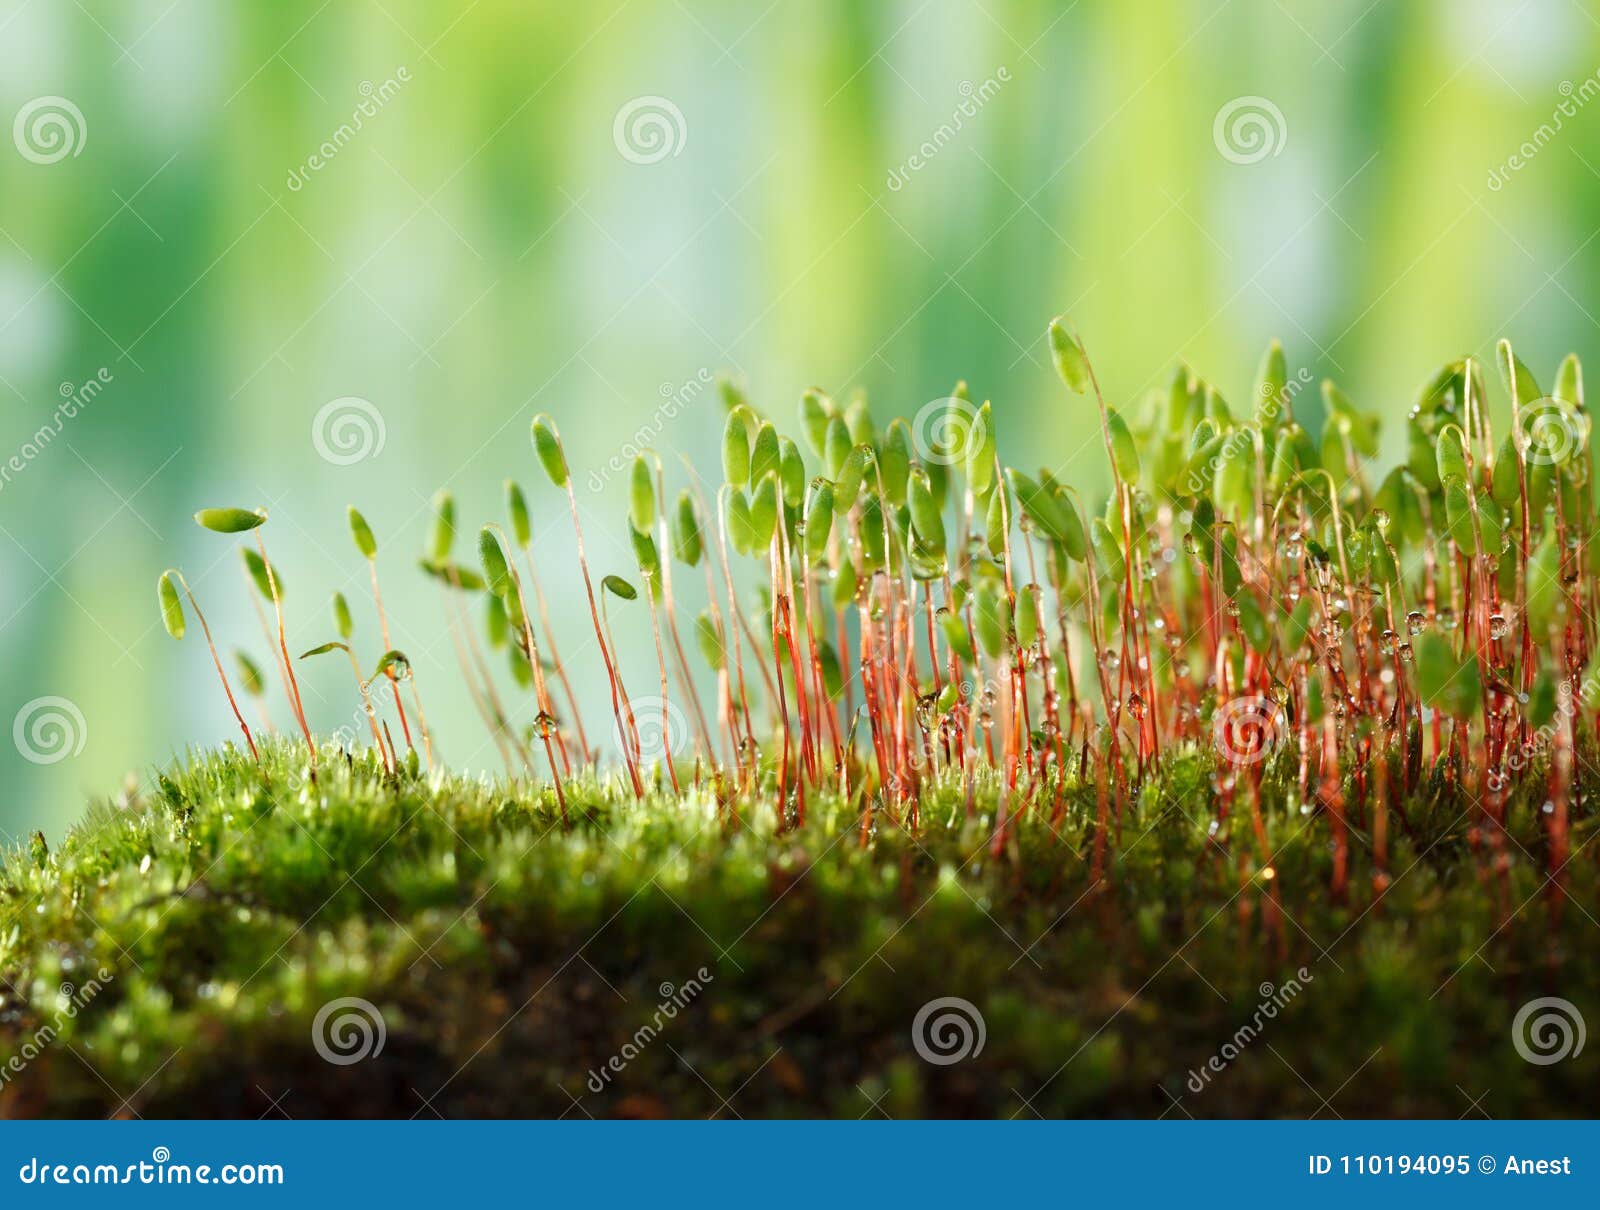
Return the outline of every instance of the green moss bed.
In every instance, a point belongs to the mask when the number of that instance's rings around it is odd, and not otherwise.
[[[721,802],[710,783],[636,800],[617,777],[574,779],[564,828],[549,787],[407,773],[388,781],[377,764],[326,750],[318,784],[303,781],[303,751],[281,742],[264,749],[262,769],[232,750],[196,756],[140,791],[97,805],[69,836],[5,853],[0,884],[0,1116],[1035,1116],[1591,1116],[1600,1110],[1600,1042],[1551,1064],[1527,1062],[1514,1042],[1513,1019],[1530,999],[1559,996],[1600,1025],[1600,929],[1592,810],[1579,798],[1562,892],[1547,876],[1538,802],[1515,800],[1501,846],[1477,830],[1478,812],[1446,774],[1424,780],[1394,825],[1388,890],[1377,896],[1365,822],[1355,810],[1349,902],[1332,902],[1327,821],[1301,807],[1288,760],[1266,767],[1261,798],[1272,872],[1259,865],[1244,803],[1217,825],[1210,754],[1175,750],[1123,817],[1100,885],[1092,883],[1094,789],[1069,786],[1059,827],[1030,810],[996,859],[989,853],[998,784],[981,775],[970,814],[959,779],[924,788],[917,831],[879,808],[869,843],[861,845],[862,793],[813,803],[804,829],[776,830],[770,791]],[[929,1062],[916,1032],[937,1033],[946,997],[966,999],[982,1023],[942,1031],[959,1062]],[[378,1021],[340,1023],[348,997],[368,1002]]]

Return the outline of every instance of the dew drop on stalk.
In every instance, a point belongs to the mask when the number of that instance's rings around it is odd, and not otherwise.
[[[1398,649],[1401,660],[1405,663],[1411,663],[1414,658],[1414,651],[1411,643],[1401,643]]]
[[[558,722],[555,716],[548,712],[540,711],[535,720],[535,729],[540,739],[548,739],[556,734],[558,727]]]
[[[1141,695],[1134,693],[1128,698],[1127,705],[1130,714],[1136,719],[1142,720],[1146,712],[1146,703]]]
[[[1121,656],[1115,649],[1107,647],[1102,654],[1102,664],[1108,672],[1115,673],[1120,669],[1121,661]]]
[[[1237,618],[1241,613],[1240,607],[1236,599],[1231,598],[1227,601],[1226,608],[1226,612],[1229,617]]]
[[[1386,629],[1381,632],[1379,645],[1381,653],[1386,656],[1394,656],[1396,649],[1396,636],[1394,631]]]
[[[1414,610],[1407,613],[1407,628],[1410,634],[1415,635],[1421,633],[1427,624],[1424,614],[1420,611]]]
[[[1489,622],[1489,634],[1492,639],[1502,639],[1506,637],[1510,630],[1509,622],[1505,616],[1499,613],[1491,615]]]
[[[1390,524],[1390,514],[1385,510],[1380,508],[1373,510],[1371,516],[1372,520],[1376,527],[1382,532],[1386,532]]]

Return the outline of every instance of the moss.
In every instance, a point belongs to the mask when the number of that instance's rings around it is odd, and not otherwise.
[[[0,1046],[29,1060],[3,1072],[0,1111],[10,1115],[261,1115],[276,1099],[294,1117],[327,1115],[1161,1115],[1460,1115],[1486,1089],[1494,1116],[1593,1115],[1600,1107],[1600,1046],[1550,1067],[1527,1064],[1512,1045],[1512,1017],[1532,997],[1557,994],[1595,1015],[1600,999],[1593,812],[1578,804],[1564,904],[1551,893],[1536,810],[1513,809],[1504,872],[1493,873],[1471,809],[1442,775],[1408,801],[1391,857],[1394,883],[1376,904],[1357,801],[1351,902],[1331,902],[1328,827],[1296,806],[1289,766],[1268,766],[1261,796],[1282,917],[1275,925],[1241,806],[1213,836],[1209,754],[1176,750],[1124,820],[1108,880],[1089,885],[1094,790],[1069,784],[1062,828],[1026,814],[1001,860],[987,853],[997,785],[984,773],[969,820],[958,783],[924,787],[921,831],[911,835],[880,805],[871,845],[859,846],[859,801],[817,803],[804,830],[776,831],[770,790],[737,800],[737,823],[709,785],[636,803],[621,781],[588,775],[567,787],[572,826],[562,828],[549,786],[400,775],[326,749],[319,782],[310,785],[292,744],[266,745],[262,769],[229,748],[161,774],[156,791],[97,806],[63,843],[8,852],[0,878]],[[925,1062],[912,1042],[918,1010],[940,996],[968,999],[983,1016],[983,1049],[949,1066]],[[351,1064],[328,1063],[312,1042],[319,1010],[348,996],[373,1004],[385,1033],[383,1050]],[[1189,1079],[1271,1000],[1297,989],[1196,1093]]]

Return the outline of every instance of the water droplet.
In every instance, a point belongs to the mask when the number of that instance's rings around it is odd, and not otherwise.
[[[1440,629],[1447,632],[1455,630],[1458,621],[1452,609],[1444,609],[1437,612],[1436,619]]]
[[[542,711],[535,717],[535,731],[541,739],[549,739],[557,733],[558,727],[558,721],[554,715],[548,712]]]
[[[1489,622],[1489,634],[1492,639],[1501,639],[1506,637],[1510,630],[1510,624],[1505,616],[1499,613],[1491,615]]]
[[[1387,531],[1390,524],[1390,514],[1385,510],[1380,508],[1372,511],[1371,518],[1375,526],[1382,532]]]
[[[1422,612],[1414,610],[1408,613],[1406,618],[1408,632],[1413,635],[1420,634],[1426,625],[1426,620]]]

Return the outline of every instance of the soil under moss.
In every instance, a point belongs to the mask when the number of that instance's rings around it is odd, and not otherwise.
[[[812,801],[807,826],[778,833],[770,793],[719,803],[711,787],[635,802],[616,779],[569,786],[570,828],[561,825],[549,787],[406,775],[388,782],[374,765],[326,751],[319,783],[305,783],[294,747],[267,748],[263,770],[225,750],[163,773],[156,790],[100,805],[62,843],[7,853],[0,875],[0,1056],[0,1115],[11,1116],[948,1116],[1592,1116],[1600,1112],[1600,1045],[1547,1065],[1527,1062],[1515,1043],[1513,1018],[1533,998],[1557,996],[1600,1023],[1600,901],[1592,808],[1578,803],[1562,896],[1548,877],[1538,803],[1524,793],[1513,805],[1498,867],[1476,808],[1446,776],[1425,781],[1403,806],[1381,899],[1358,804],[1349,902],[1332,902],[1328,821],[1300,804],[1288,768],[1268,768],[1262,793],[1271,874],[1262,868],[1243,802],[1217,827],[1210,754],[1176,751],[1123,815],[1106,879],[1092,885],[1093,791],[1069,787],[1061,827],[1027,814],[999,861],[988,854],[998,785],[980,777],[971,814],[957,780],[926,789],[915,834],[880,809],[869,846],[859,844],[861,801]],[[944,1008],[922,1009],[949,996],[970,1002],[966,1037],[947,1018],[942,1037],[967,1057],[934,1063]]]

